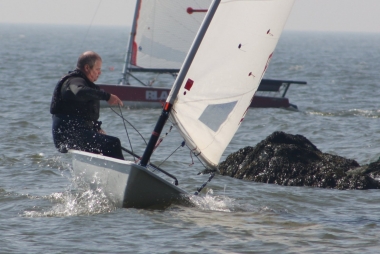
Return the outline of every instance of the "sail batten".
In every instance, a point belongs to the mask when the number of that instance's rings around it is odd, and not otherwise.
[[[293,0],[222,0],[194,57],[186,74],[183,78],[182,84],[174,101],[171,118],[191,149],[197,154],[211,167],[216,167],[224,151],[242,122],[252,99],[268,66],[285,23],[293,4]]]

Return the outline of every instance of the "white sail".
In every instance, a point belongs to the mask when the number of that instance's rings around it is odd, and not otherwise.
[[[243,120],[252,99],[266,70],[293,4],[294,0],[222,0],[214,16],[191,64],[182,82],[181,87],[173,105],[171,117],[190,148],[204,160],[209,166],[214,167],[218,164],[221,156]],[[173,89],[166,102],[173,101]],[[186,70],[181,68],[181,72]]]
[[[133,67],[148,69],[179,69],[183,62],[194,38],[201,24],[207,10],[212,0],[141,0],[137,10],[136,25],[136,34],[134,35],[130,63]]]

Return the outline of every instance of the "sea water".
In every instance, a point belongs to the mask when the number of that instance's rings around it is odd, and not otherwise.
[[[192,197],[193,206],[172,206],[164,210],[123,209],[114,207],[100,190],[94,191],[80,187],[71,174],[71,159],[69,155],[57,153],[52,141],[49,105],[54,86],[61,76],[74,68],[78,55],[86,50],[94,50],[103,57],[103,73],[97,83],[117,83],[122,71],[129,29],[120,27],[86,27],[1,24],[0,29],[0,123],[0,253],[375,253],[380,247],[380,190],[340,190],[303,187],[290,187],[244,181],[216,175],[198,197]],[[284,31],[265,77],[270,78],[307,81],[308,85],[291,85],[286,97],[299,107],[299,111],[280,109],[250,109],[243,123],[221,159],[245,146],[254,146],[275,131],[304,135],[322,151],[355,160],[362,165],[375,161],[380,157],[379,100],[380,34],[295,32]],[[192,194],[209,176],[196,174],[204,168],[186,149],[180,148],[161,166],[177,177],[181,187]],[[119,136],[124,146],[129,148],[129,140],[137,154],[142,154],[145,141],[129,126],[125,129],[122,121],[109,107],[101,110],[102,126],[108,134]],[[139,131],[144,138],[148,139],[160,113],[160,109],[133,109],[123,108],[122,113]],[[156,165],[178,148],[182,140],[173,129],[152,158]],[[157,86],[171,86],[173,79],[169,77],[156,82]]]

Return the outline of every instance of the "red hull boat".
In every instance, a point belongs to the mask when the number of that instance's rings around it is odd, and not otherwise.
[[[144,86],[122,85],[100,84],[100,88],[110,93],[117,95],[123,102],[125,107],[136,108],[157,108],[162,106],[166,99],[171,89],[165,88]],[[291,84],[307,84],[307,82],[301,81],[281,80],[267,79],[263,79],[260,84],[258,90],[260,92],[273,92],[278,94],[283,93],[277,96],[265,96],[256,94],[253,98],[250,107],[257,108],[290,108],[297,109],[296,105],[290,103],[288,98],[285,97],[286,94]],[[102,106],[106,106],[105,102]]]

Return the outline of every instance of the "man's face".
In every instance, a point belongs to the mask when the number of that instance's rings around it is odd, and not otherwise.
[[[94,65],[93,68],[90,68],[89,65],[86,65],[85,68],[85,73],[87,77],[91,82],[95,82],[97,80],[101,73],[102,62],[101,60],[97,60]]]

